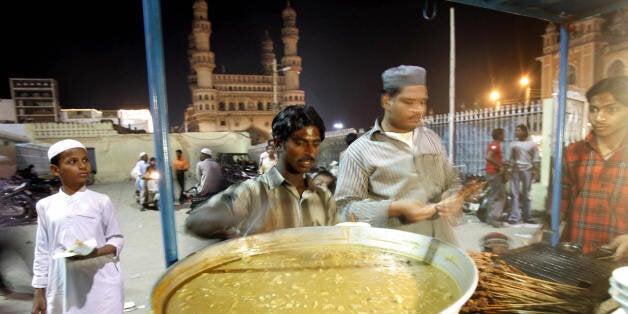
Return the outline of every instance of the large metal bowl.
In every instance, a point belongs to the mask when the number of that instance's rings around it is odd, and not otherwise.
[[[332,227],[310,227],[285,229],[234,239],[209,246],[192,254],[171,266],[160,278],[154,286],[152,291],[151,300],[152,312],[157,313],[165,313],[170,296],[184,283],[195,277],[204,270],[214,266],[220,265],[235,258],[297,247],[344,244],[351,245],[358,245],[391,251],[420,260],[430,260],[431,264],[451,276],[460,288],[462,296],[440,313],[457,313],[474,292],[478,282],[478,271],[472,259],[461,250],[450,244],[425,236],[413,233],[391,229],[378,228],[359,226],[334,226]]]

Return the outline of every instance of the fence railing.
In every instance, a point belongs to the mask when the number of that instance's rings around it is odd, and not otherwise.
[[[459,166],[464,165],[461,169],[465,175],[484,175],[486,162],[485,157],[487,145],[492,141],[491,133],[493,129],[500,128],[504,129],[505,137],[502,148],[505,153],[504,157],[508,159],[508,148],[510,143],[516,139],[514,133],[516,126],[520,124],[526,125],[533,140],[539,140],[542,133],[542,107],[540,103],[522,104],[505,105],[498,108],[487,108],[454,113],[454,163]],[[450,114],[440,114],[426,117],[424,123],[427,127],[439,134],[447,150],[449,146],[449,120]]]

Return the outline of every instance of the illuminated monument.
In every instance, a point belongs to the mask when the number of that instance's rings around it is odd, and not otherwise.
[[[216,66],[214,54],[210,47],[211,23],[208,19],[208,6],[205,0],[196,0],[193,5],[193,28],[190,38],[189,60],[191,69],[189,80],[192,102],[185,111],[185,127],[188,132],[227,131],[248,131],[253,144],[263,142],[270,138],[272,119],[281,106],[305,104],[304,91],[300,89],[299,78],[301,70],[301,58],[297,53],[297,44],[300,32],[296,26],[296,12],[291,8],[289,2],[282,13],[283,25],[281,32],[284,49],[284,55],[278,65],[275,64],[276,57],[273,48],[273,43],[267,31],[262,43],[261,61],[263,72],[259,74],[219,74],[213,73]]]

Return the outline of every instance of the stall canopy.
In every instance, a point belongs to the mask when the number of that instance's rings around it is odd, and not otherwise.
[[[579,20],[616,10],[628,4],[628,0],[527,0],[523,1],[519,0],[513,0],[509,1],[505,0],[449,0],[447,1],[509,13],[540,19],[562,24],[567,22]]]
[[[558,86],[558,114],[554,132],[556,136],[554,146],[554,156],[563,156],[563,143],[567,87],[567,67],[569,40],[568,23],[617,10],[622,7],[628,5],[628,0],[504,0],[446,0],[451,2],[489,9],[553,22],[560,25],[560,57]],[[562,158],[557,158],[553,173],[552,191],[551,226],[553,231],[552,242],[553,246],[558,243],[559,235],[558,229],[559,223],[562,169]]]

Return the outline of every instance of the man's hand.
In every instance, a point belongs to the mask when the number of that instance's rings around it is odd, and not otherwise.
[[[436,204],[438,210],[439,216],[444,217],[454,217],[459,215],[464,201],[464,196],[459,193],[456,193],[444,199],[440,202]]]
[[[45,289],[43,288],[35,288],[33,299],[33,306],[31,312],[33,314],[42,314],[46,313],[47,304],[45,296]]]
[[[437,210],[435,204],[429,204],[429,205],[417,200],[400,200],[398,201],[394,201],[390,204],[389,209],[389,217],[395,217],[400,216],[404,220],[408,222],[415,222],[428,219],[436,214]]]
[[[603,248],[615,251],[613,255],[613,261],[628,261],[628,234],[624,234],[616,237],[608,244],[601,247]]]

